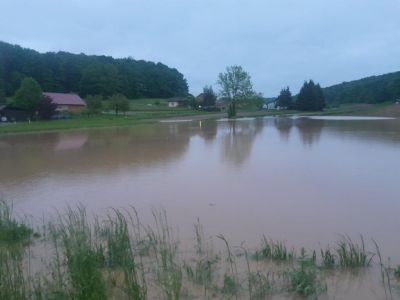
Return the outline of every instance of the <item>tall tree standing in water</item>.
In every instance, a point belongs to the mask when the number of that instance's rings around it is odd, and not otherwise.
[[[252,86],[251,79],[250,75],[240,66],[235,65],[226,68],[226,72],[218,74],[218,79],[217,83],[221,86],[221,96],[228,98],[230,102],[228,112],[228,117],[230,118],[236,116],[236,102],[241,99],[244,99],[250,97],[254,94]]]

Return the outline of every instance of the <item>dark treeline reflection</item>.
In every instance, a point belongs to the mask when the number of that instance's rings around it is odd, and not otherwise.
[[[216,147],[220,153],[220,161],[229,163],[235,166],[243,166],[250,157],[256,140],[260,139],[261,143],[279,143],[279,141],[267,133],[263,135],[263,130],[274,128],[278,131],[281,141],[285,142],[285,147],[291,147],[290,142],[295,138],[300,138],[304,146],[308,148],[316,146],[322,135],[326,138],[347,138],[364,142],[368,144],[372,142],[385,143],[400,145],[400,120],[372,120],[368,121],[326,120],[303,118],[270,118],[262,119],[218,122],[213,120],[193,122],[180,122],[138,126],[131,128],[119,128],[69,132],[6,136],[0,137],[0,183],[15,182],[21,182],[25,179],[33,179],[37,176],[47,177],[56,174],[105,174],[121,168],[150,168],[166,165],[181,160],[188,150],[191,138],[195,136],[201,137],[206,145],[212,148]],[[207,161],[207,152],[203,157]]]
[[[292,128],[296,128],[300,138],[305,146],[310,148],[313,144],[318,143],[322,130],[324,126],[324,120],[313,120],[306,118],[287,118],[281,117],[273,119],[273,124],[278,131],[281,139],[285,141],[289,141],[292,130]]]
[[[400,120],[395,119],[391,120],[350,120],[314,119],[305,117],[297,118],[289,118],[281,117],[279,118],[274,118],[267,124],[272,124],[277,130],[282,140],[289,141],[292,135],[297,131],[299,137],[305,147],[310,147],[318,143],[322,134],[339,136],[343,138],[350,138],[369,142],[373,141],[394,144],[400,144]],[[293,131],[294,128],[298,130]]]

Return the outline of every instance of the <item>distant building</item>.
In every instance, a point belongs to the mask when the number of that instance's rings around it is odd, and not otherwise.
[[[7,106],[1,106],[0,109],[0,122],[6,122],[27,121],[31,119],[32,114],[30,111],[18,108]]]
[[[172,108],[179,107],[184,107],[188,106],[188,102],[189,103],[187,99],[182,97],[175,97],[167,100],[168,104],[168,107],[174,107]]]
[[[44,92],[43,94],[44,96],[48,96],[52,101],[54,103],[57,105],[56,111],[61,112],[80,112],[84,109],[86,108],[86,104],[84,100],[79,97],[79,95],[71,93],[60,93]]]
[[[270,110],[277,109],[276,105],[276,101],[271,101],[273,102],[264,103],[262,107],[262,108],[266,110]]]

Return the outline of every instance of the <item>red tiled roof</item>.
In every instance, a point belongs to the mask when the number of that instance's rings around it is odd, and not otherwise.
[[[82,106],[86,106],[86,103],[78,96],[80,95],[69,93],[58,93],[44,92],[43,95],[50,97],[52,100],[52,102],[58,105],[71,105]]]

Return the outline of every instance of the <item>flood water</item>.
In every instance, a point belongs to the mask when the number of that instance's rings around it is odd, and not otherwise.
[[[135,127],[22,135],[0,136],[0,197],[14,203],[14,210],[20,214],[28,214],[40,219],[66,207],[81,203],[91,212],[103,213],[107,207],[125,208],[132,206],[137,208],[144,223],[150,222],[152,208],[166,208],[171,225],[177,230],[182,241],[193,239],[193,223],[199,218],[207,235],[223,234],[233,243],[239,244],[244,241],[250,246],[257,246],[262,234],[298,247],[318,248],[336,242],[343,233],[357,239],[361,233],[368,242],[372,237],[378,242],[385,257],[391,256],[393,264],[400,263],[400,197],[400,120],[383,119],[319,118],[265,118],[232,121],[220,120],[162,123]]]

